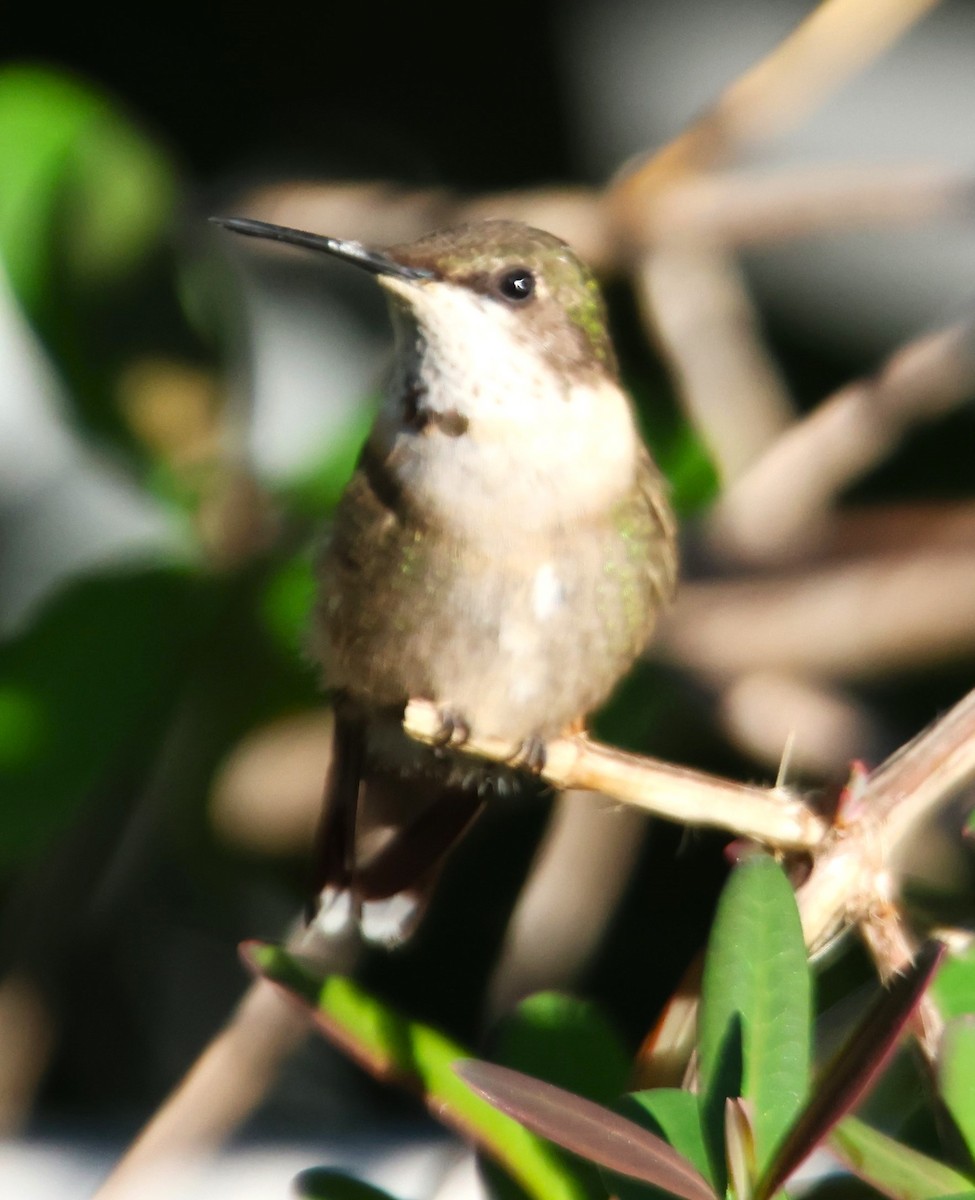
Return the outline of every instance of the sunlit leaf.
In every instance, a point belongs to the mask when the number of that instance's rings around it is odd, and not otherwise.
[[[501,1066],[475,1060],[457,1064],[456,1071],[479,1095],[527,1128],[579,1156],[617,1173],[647,1182],[685,1200],[713,1200],[714,1192],[694,1167],[663,1140],[618,1114],[564,1090]]]
[[[625,1088],[629,1070],[629,1058],[619,1036],[594,1004],[559,993],[547,992],[531,996],[501,1023],[492,1056],[503,1064],[599,1102],[614,1103]]]
[[[830,1140],[831,1147],[853,1172],[885,1195],[900,1200],[935,1200],[959,1194],[971,1194],[972,1182],[956,1171],[902,1144],[852,1117],[848,1117],[834,1130]]]
[[[810,1100],[788,1132],[756,1190],[756,1200],[772,1196],[831,1130],[864,1096],[887,1064],[905,1027],[921,998],[944,953],[944,944],[931,940],[919,951],[911,968],[896,978],[868,1009],[850,1036],[833,1057],[817,1082]]]
[[[975,1012],[975,943],[973,943],[960,953],[952,951],[946,958],[933,982],[932,989],[934,997],[942,1014],[947,1018],[957,1017]]]
[[[975,1015],[953,1019],[948,1023],[944,1035],[939,1056],[939,1084],[942,1097],[964,1137],[971,1154],[975,1157]]]
[[[733,873],[723,893],[708,944],[702,987],[699,1051],[705,1128],[716,1172],[722,1168],[725,1100],[740,1095],[750,1102],[759,1170],[767,1163],[801,1105],[808,1088],[810,1060],[811,989],[805,946],[792,889],[781,868],[770,858],[758,855],[745,859]],[[739,1053],[741,1057],[740,1094],[737,1080]]]
[[[247,964],[309,1007],[320,1030],[361,1067],[380,1080],[415,1092],[439,1120],[469,1138],[497,1161],[529,1195],[539,1200],[595,1200],[583,1177],[563,1155],[473,1093],[453,1071],[453,1064],[469,1055],[469,1051],[432,1028],[401,1016],[349,979],[338,975],[321,978],[312,967],[278,947],[250,943],[241,950]]]

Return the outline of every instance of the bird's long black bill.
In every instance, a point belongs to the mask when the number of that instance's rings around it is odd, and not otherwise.
[[[212,222],[239,234],[279,242],[329,254],[378,275],[388,275],[413,280],[433,278],[433,272],[399,263],[382,252],[371,248],[356,241],[333,238],[248,218],[238,218],[210,217]]]

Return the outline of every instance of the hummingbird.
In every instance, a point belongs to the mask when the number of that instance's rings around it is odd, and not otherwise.
[[[621,384],[602,295],[593,273],[560,238],[517,221],[486,219],[384,249],[244,218],[214,218],[233,232],[323,252],[375,275],[388,298],[395,346],[380,408],[320,553],[309,647],[334,702],[333,744],[319,844],[318,923],[332,931],[357,921],[365,937],[391,945],[404,941],[419,920],[444,859],[492,792],[509,791],[515,778],[543,768],[546,740],[580,731],[644,649],[659,613],[672,600],[677,574],[676,530],[665,481],[640,438],[630,399]],[[440,715],[441,731],[433,748],[414,742],[401,729],[405,705],[414,698],[430,701]],[[484,764],[462,754],[471,734],[502,738],[513,746],[510,765]]]

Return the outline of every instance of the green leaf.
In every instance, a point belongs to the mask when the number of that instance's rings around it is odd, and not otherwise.
[[[58,594],[21,636],[0,646],[0,755],[5,769],[0,798],[0,871],[35,856],[78,810],[109,771],[123,767],[143,739],[154,738],[180,683],[185,658],[211,615],[213,596],[201,582],[175,570],[157,570],[85,579]]]
[[[630,1064],[629,1057],[619,1036],[609,1022],[592,1003],[555,992],[535,994],[521,1003],[500,1025],[492,1057],[504,1064],[601,1103],[614,1103],[626,1087]]]
[[[313,611],[316,592],[315,577],[310,556],[303,552],[285,561],[268,580],[261,601],[261,609],[264,623],[285,652],[290,655],[301,654],[308,634],[309,614]]]
[[[295,1193],[301,1200],[395,1200],[389,1193],[374,1186],[331,1168],[310,1168],[300,1173],[294,1181]]]
[[[378,1079],[415,1091],[438,1119],[472,1140],[500,1163],[529,1195],[540,1200],[594,1200],[593,1195],[566,1156],[475,1095],[453,1070],[454,1063],[471,1055],[469,1051],[432,1028],[399,1015],[347,977],[335,976],[319,977],[314,968],[278,947],[251,943],[241,949],[245,959],[255,970],[311,1007],[321,1032]]]
[[[831,1147],[856,1175],[886,1195],[901,1200],[931,1200],[971,1191],[973,1182],[951,1168],[908,1147],[852,1117],[847,1117],[834,1131],[830,1141]]]
[[[723,1131],[726,1099],[739,1094],[751,1102],[759,1172],[764,1168],[802,1104],[809,1085],[810,1060],[811,986],[804,942],[792,888],[780,867],[771,858],[756,855],[743,861],[733,873],[721,897],[705,960],[699,1023],[702,1113],[716,1175],[724,1187]],[[740,1094],[737,1089],[740,1057]]]
[[[866,1010],[847,1039],[834,1054],[816,1082],[809,1099],[786,1134],[754,1190],[755,1200],[770,1200],[798,1167],[870,1090],[885,1069],[906,1026],[938,968],[945,952],[944,943],[931,938],[919,949],[910,967],[895,977]]]
[[[946,1019],[961,1016],[975,1012],[975,943],[960,953],[951,952],[942,965],[932,986],[932,991],[939,1008]]]
[[[171,214],[175,188],[173,173],[162,155],[114,108],[104,94],[66,74],[44,67],[12,66],[0,71],[0,254],[12,285],[26,311],[36,317],[60,282],[53,268],[56,261],[67,267],[73,278],[97,285],[128,270],[162,231]]]
[[[705,445],[691,424],[685,421],[678,426],[670,440],[657,448],[657,460],[671,486],[671,501],[677,513],[683,516],[691,516],[709,506],[720,490],[720,481],[716,467]]]
[[[975,1157],[975,1015],[952,1019],[947,1025],[942,1042],[939,1060],[939,1083],[941,1094],[966,1142],[970,1153]]]
[[[618,1107],[620,1112],[642,1127],[660,1136],[686,1159],[693,1164],[705,1179],[713,1183],[711,1167],[702,1129],[698,1099],[693,1093],[675,1088],[658,1088],[629,1094]],[[622,1200],[645,1200],[665,1194],[645,1184],[640,1184],[614,1174],[611,1178],[611,1191]]]

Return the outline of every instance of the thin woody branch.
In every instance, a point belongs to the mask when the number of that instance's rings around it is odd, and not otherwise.
[[[637,239],[645,206],[677,181],[722,164],[743,148],[772,138],[793,127],[888,48],[937,4],[938,0],[879,0],[867,6],[859,0],[825,0],[767,55],[727,87],[711,107],[665,146],[624,169],[607,197],[621,228],[630,228]]]
[[[975,321],[969,319],[920,337],[897,350],[875,375],[844,386],[782,436],[719,501],[709,521],[710,543],[740,557],[760,559],[778,554],[820,521],[837,494],[882,460],[914,422],[936,419],[952,410],[975,393]]]
[[[690,825],[722,828],[742,837],[754,838],[786,850],[808,850],[822,843],[828,830],[824,821],[785,789],[760,787],[739,783],[662,761],[627,753],[580,736],[557,739],[546,744],[546,762],[540,776],[558,790],[575,789],[599,792],[638,807],[652,815]],[[424,701],[412,701],[405,712],[404,727],[409,736],[432,745],[442,723],[436,707]],[[516,748],[496,738],[473,738],[465,744],[464,753],[503,763],[511,760]]]
[[[813,854],[814,867],[797,895],[806,941],[812,951],[820,949],[845,928],[866,921],[878,907],[895,900],[901,853],[920,827],[975,776],[975,690],[927,730],[888,759],[868,778],[855,800],[849,801],[832,829],[800,800],[778,789],[749,786],[617,750],[579,737],[550,741],[543,777],[555,787],[599,791],[653,814],[690,825],[708,825],[760,841],[777,850],[807,850]],[[408,705],[403,726],[410,736],[432,743],[441,724],[436,708],[416,700]],[[501,762],[511,760],[513,747],[495,739],[472,739],[465,748],[466,753]]]

